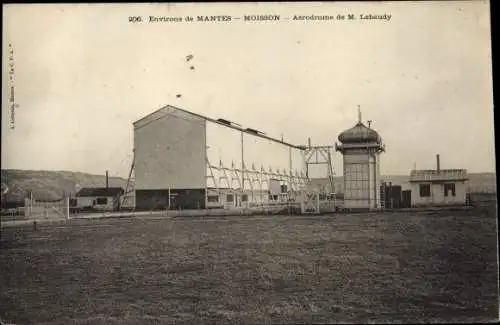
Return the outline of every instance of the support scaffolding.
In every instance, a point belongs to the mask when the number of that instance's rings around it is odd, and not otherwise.
[[[311,140],[308,138],[308,146],[304,148],[303,152],[306,171],[306,176],[309,180],[309,165],[326,165],[327,171],[327,177],[330,188],[323,192],[309,188],[302,193],[301,209],[303,214],[310,213],[316,214],[322,212],[322,210],[330,212],[335,210],[336,204],[334,177],[335,172],[333,167],[332,158],[333,146],[311,146]]]
[[[335,189],[333,175],[334,177],[334,171],[331,157],[332,157],[333,146],[310,146],[309,142],[309,147],[304,150],[304,154],[306,166],[306,176],[309,177],[309,165],[326,165],[327,169],[327,177],[329,181],[331,192],[332,194],[335,193]]]
[[[248,202],[255,204],[253,205],[261,204],[268,201],[269,189],[271,180],[278,180],[281,185],[288,185],[286,199],[296,200],[298,193],[306,188],[309,180],[304,173],[297,170],[291,171],[277,169],[273,170],[271,166],[266,170],[262,165],[258,170],[252,162],[250,169],[246,164],[242,162],[242,168],[235,167],[234,161],[230,167],[225,167],[220,159],[218,165],[211,164],[208,158],[206,159],[207,175],[207,190],[216,196],[236,194],[241,196],[248,195]],[[207,206],[210,203],[207,196]]]
[[[127,202],[127,200],[130,201],[135,201],[133,200],[134,192],[134,188],[132,188],[132,184],[134,183],[133,175],[135,164],[135,149],[133,149],[133,153],[132,161],[128,176],[125,190],[120,206],[123,207],[128,206],[126,207],[131,207],[135,205],[135,204],[131,202]]]

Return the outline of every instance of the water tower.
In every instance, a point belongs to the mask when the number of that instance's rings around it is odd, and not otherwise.
[[[364,125],[361,118],[361,112],[358,105],[358,121],[355,126],[341,133],[338,138],[340,145],[336,144],[336,151],[342,152],[343,158],[344,192],[344,208],[354,210],[373,210],[381,208],[380,189],[380,153],[384,152],[385,148],[379,135],[371,126],[370,120],[367,127]]]

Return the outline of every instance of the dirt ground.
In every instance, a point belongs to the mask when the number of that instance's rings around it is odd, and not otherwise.
[[[1,229],[0,272],[0,319],[19,324],[174,324],[341,323],[474,322],[498,320],[497,218],[493,209],[482,209],[473,211],[433,213],[346,214],[333,216],[298,216],[226,217],[162,219],[134,218],[72,221],[68,224],[42,224],[37,227],[11,227]]]

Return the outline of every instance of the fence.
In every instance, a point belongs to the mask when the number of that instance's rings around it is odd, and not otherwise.
[[[30,198],[25,198],[25,205],[24,209],[25,217],[31,219],[69,219],[70,213],[69,209],[70,207],[69,198],[64,198],[60,200],[54,201],[40,201]]]
[[[318,214],[324,212],[334,212],[336,207],[336,198],[334,193],[329,195],[316,191],[303,191],[300,204],[301,212],[303,214]]]

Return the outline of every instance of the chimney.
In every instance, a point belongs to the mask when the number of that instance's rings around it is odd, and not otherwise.
[[[311,138],[308,138],[308,147],[311,148]]]
[[[108,176],[108,172],[106,169],[106,188],[110,187],[109,186]]]
[[[439,174],[440,170],[440,156],[438,153],[436,156],[437,167],[437,171]]]
[[[368,125],[368,128],[371,128],[371,122],[373,121],[369,120],[367,121]]]

